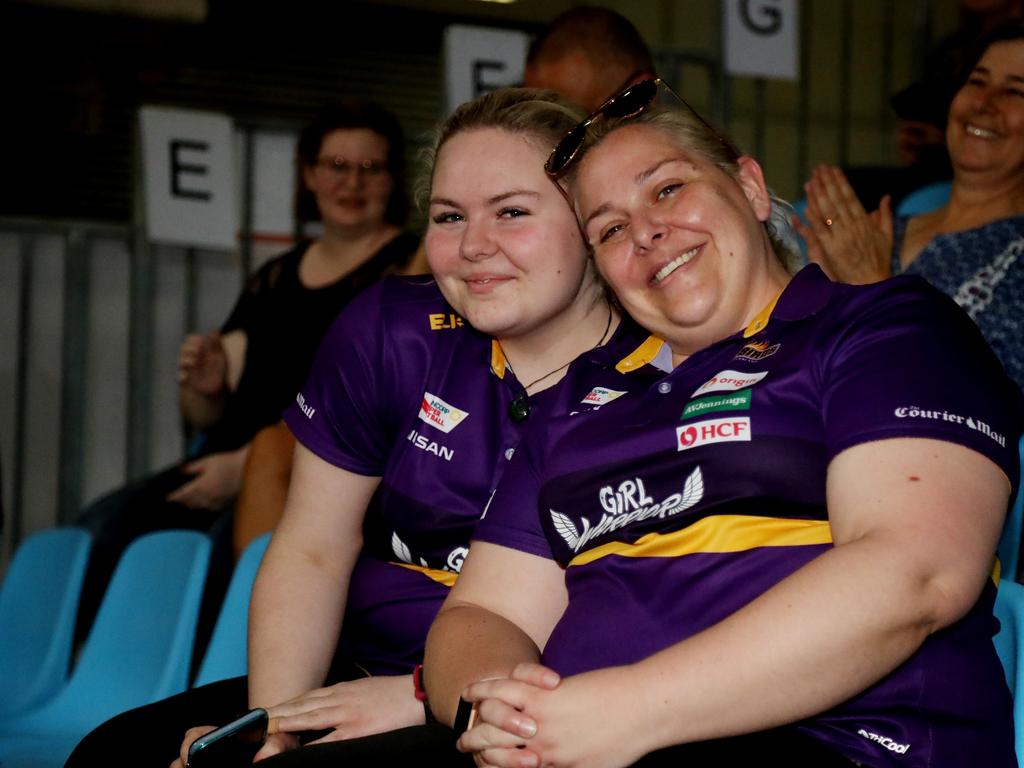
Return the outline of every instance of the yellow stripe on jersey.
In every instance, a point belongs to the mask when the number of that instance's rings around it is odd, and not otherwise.
[[[754,335],[766,326],[775,307],[781,295],[781,292],[771,301],[756,315],[748,326],[744,329],[743,337],[748,338]]]
[[[616,370],[621,373],[628,373],[641,367],[655,360],[664,343],[662,339],[652,334],[636,349],[620,361],[616,366]]]
[[[491,362],[491,369],[493,373],[497,375],[499,379],[503,379],[506,371],[507,363],[504,353],[499,343],[496,339],[492,339]]]
[[[688,554],[738,552],[765,546],[795,546],[833,543],[828,521],[822,521],[735,515],[715,515],[703,519],[681,530],[666,534],[649,533],[632,544],[621,542],[610,542],[579,554],[569,562],[570,566],[583,565],[610,555],[629,557],[676,557]]]
[[[389,561],[392,564],[414,571],[419,572],[431,579],[448,587],[452,587],[457,579],[458,574],[450,571],[435,569],[404,563]]]

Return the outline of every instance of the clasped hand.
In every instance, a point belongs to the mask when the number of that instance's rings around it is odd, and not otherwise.
[[[482,681],[468,687],[462,698],[474,702],[477,713],[475,724],[459,738],[459,751],[474,753],[475,762],[482,768],[613,768],[631,764],[647,751],[641,743],[642,727],[635,722],[637,708],[629,693],[628,667],[608,668],[561,679],[553,670],[537,664],[519,664],[509,678]]]

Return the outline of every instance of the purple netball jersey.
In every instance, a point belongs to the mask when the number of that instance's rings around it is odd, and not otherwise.
[[[427,630],[461,567],[473,531],[517,445],[526,422],[513,422],[507,408],[521,388],[493,340],[469,327],[445,301],[432,278],[387,278],[350,303],[325,336],[305,385],[284,416],[300,443],[326,461],[351,472],[383,478],[365,515],[363,549],[352,576],[339,651],[375,674],[407,673],[421,660]],[[625,329],[610,342],[625,353],[643,337]],[[530,399],[537,408],[551,395],[545,392]]]
[[[914,437],[956,442],[989,457],[1017,488],[1021,398],[969,319],[948,299],[917,278],[898,278],[862,288],[833,284],[813,265],[793,278],[760,330],[750,328],[698,352],[672,371],[663,346],[653,338],[622,360],[576,366],[559,391],[544,430],[529,430],[474,538],[551,558],[565,567],[570,603],[544,648],[543,661],[564,674],[634,662],[717,623],[832,546],[825,496],[826,469],[833,457],[850,446],[886,438]],[[973,609],[958,623],[929,637],[916,655],[871,688],[834,709],[794,725],[853,760],[872,766],[1015,766],[1010,696],[991,639],[998,626],[992,615],[995,588],[990,581]]]

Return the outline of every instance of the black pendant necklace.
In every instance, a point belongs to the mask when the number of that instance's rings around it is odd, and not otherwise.
[[[517,423],[526,420],[530,413],[530,404],[525,388],[513,398],[508,407],[508,413],[509,417],[512,421]]]
[[[528,390],[535,385],[568,367],[572,361],[571,360],[526,385],[517,393],[508,406],[508,416],[514,423],[519,423],[527,419],[531,411]],[[612,318],[611,304],[608,308],[608,319],[602,336],[592,349],[602,345],[607,337]]]

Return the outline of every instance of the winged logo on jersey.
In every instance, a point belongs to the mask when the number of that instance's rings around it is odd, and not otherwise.
[[[637,507],[621,514],[603,514],[601,520],[593,527],[585,516],[580,518],[583,529],[581,533],[569,517],[552,509],[548,509],[555,529],[573,551],[577,553],[586,542],[602,534],[623,528],[631,523],[656,517],[673,516],[693,506],[702,500],[704,493],[704,483],[702,473],[698,465],[686,479],[682,491],[672,494],[658,503]]]
[[[401,561],[410,564],[414,564],[411,552],[409,548],[400,538],[396,532],[393,532],[392,541],[392,548],[395,555]],[[420,564],[424,567],[429,567],[425,559],[420,558]]]

